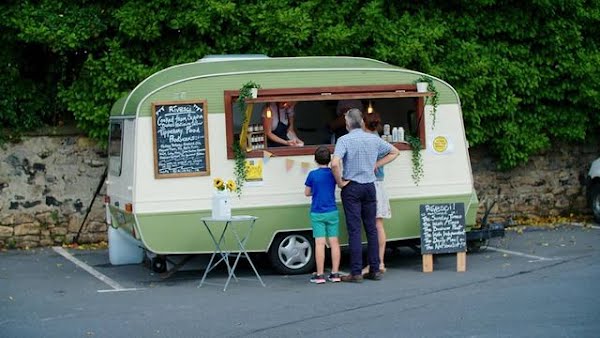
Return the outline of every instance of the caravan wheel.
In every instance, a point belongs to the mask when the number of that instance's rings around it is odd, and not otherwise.
[[[275,270],[282,274],[305,274],[314,270],[315,263],[314,258],[314,242],[309,232],[290,233],[278,234],[273,242],[269,252],[270,261]]]
[[[167,265],[166,258],[163,256],[157,256],[151,259],[152,270],[157,273],[162,273],[166,271],[167,269]]]

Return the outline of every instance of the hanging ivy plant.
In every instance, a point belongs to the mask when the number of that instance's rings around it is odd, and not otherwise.
[[[412,165],[412,178],[415,184],[418,186],[421,180],[424,176],[423,162],[422,158],[421,149],[422,146],[420,138],[410,135],[408,135],[406,139],[410,146],[412,151],[412,155],[411,159]]]
[[[236,188],[235,190],[239,198],[242,192],[242,188],[245,182],[247,177],[246,156],[246,151],[240,145],[239,141],[235,141],[233,144],[232,149],[234,153],[234,161],[235,159],[234,168],[234,174],[236,178]]]
[[[246,149],[240,145],[239,139],[233,143],[232,147],[235,162],[234,167],[234,172],[236,179],[236,192],[239,198],[241,195],[243,186],[246,181],[247,176],[246,157]],[[247,123],[250,116],[246,116],[246,100],[253,97],[252,90],[261,88],[260,84],[253,81],[248,81],[242,85],[242,86],[239,90],[239,95],[237,101],[240,113],[244,115],[244,119],[243,126],[247,126]]]
[[[239,95],[237,101],[240,111],[240,112],[244,113],[246,108],[246,101],[247,99],[252,97],[252,96],[251,92],[253,88],[259,89],[261,88],[260,84],[257,83],[253,81],[247,81],[249,82],[244,83],[240,89],[239,90]]]
[[[423,82],[428,83],[427,91],[433,93],[433,96],[425,96],[425,105],[431,104],[433,109],[430,115],[432,119],[432,130],[435,126],[436,120],[436,114],[438,106],[438,101],[439,93],[433,82],[433,78],[424,75],[414,81],[414,83]]]

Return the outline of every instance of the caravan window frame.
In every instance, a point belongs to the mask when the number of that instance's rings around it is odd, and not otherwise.
[[[123,149],[124,127],[124,119],[111,119],[109,123],[109,131],[108,148],[107,152],[108,156],[108,162],[109,172],[116,177],[120,177],[122,172],[123,156]],[[118,156],[119,160],[118,165],[118,169],[116,169],[117,163],[113,162],[116,160],[112,159],[116,156],[112,156],[114,150],[112,145],[113,139],[113,126],[116,125],[120,126],[119,145],[118,149],[119,153]]]
[[[418,135],[421,141],[422,149],[426,148],[424,117],[425,98],[433,93],[418,93],[414,84],[400,84],[395,85],[349,86],[269,89],[260,89],[258,98],[246,101],[250,103],[259,103],[283,101],[333,101],[351,99],[367,100],[372,99],[399,98],[416,99],[416,118],[418,129]],[[224,95],[224,101],[227,153],[227,159],[234,159],[232,147],[234,140],[234,106],[239,96],[239,90],[225,90]],[[312,155],[319,145],[307,145],[300,147],[272,147],[264,149],[252,150],[246,153],[246,158],[263,158],[263,150],[267,150],[275,156],[291,156]],[[410,150],[410,144],[403,142],[391,143],[401,151]],[[336,144],[322,144],[329,146],[332,152]]]

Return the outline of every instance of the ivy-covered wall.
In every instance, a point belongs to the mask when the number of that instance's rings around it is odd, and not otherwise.
[[[59,0],[18,1],[8,0],[0,3],[0,61],[4,66],[0,76],[0,141],[42,126],[57,126],[75,123],[92,138],[104,142],[107,135],[107,118],[110,106],[149,74],[171,65],[196,60],[208,54],[263,53],[272,56],[339,55],[364,56],[432,74],[446,80],[457,89],[462,100],[468,137],[471,145],[484,145],[496,158],[498,167],[509,168],[525,163],[531,155],[550,148],[553,142],[580,143],[598,143],[600,128],[600,0],[543,0],[521,1],[471,0],[396,1],[390,0],[178,0],[73,1]]]

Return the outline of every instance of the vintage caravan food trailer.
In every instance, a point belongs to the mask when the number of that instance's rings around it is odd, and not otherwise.
[[[478,199],[474,187],[459,97],[456,91],[443,80],[432,77],[434,87],[424,92],[418,92],[415,83],[424,74],[370,59],[354,57],[269,57],[257,55],[240,56],[207,57],[196,62],[178,65],[160,71],[146,78],[125,97],[115,103],[110,115],[109,173],[107,181],[107,207],[112,226],[150,254],[156,271],[164,269],[165,256],[212,253],[214,245],[199,219],[211,215],[214,178],[235,179],[236,160],[232,145],[241,141],[250,174],[239,196],[233,194],[231,198],[233,214],[258,216],[258,220],[246,245],[248,252],[266,253],[277,272],[290,274],[310,272],[314,266],[309,210],[310,200],[303,195],[306,173],[315,167],[313,153],[320,144],[335,146],[335,136],[327,125],[337,117],[338,101],[357,100],[367,109],[376,111],[390,130],[404,130],[406,137],[381,135],[402,151],[400,157],[385,168],[385,183],[394,216],[384,223],[389,243],[420,243],[420,205],[434,203],[463,203],[468,242],[475,245],[495,233],[475,230]],[[295,121],[298,137],[305,143],[301,146],[267,147],[262,123],[266,103],[295,102]],[[239,88],[251,81],[261,85],[257,97],[246,101],[244,110],[238,105]],[[409,134],[417,138],[422,146],[414,152],[406,141]],[[342,209],[340,204],[342,245],[347,240]],[[432,95],[437,95],[433,105]]]

